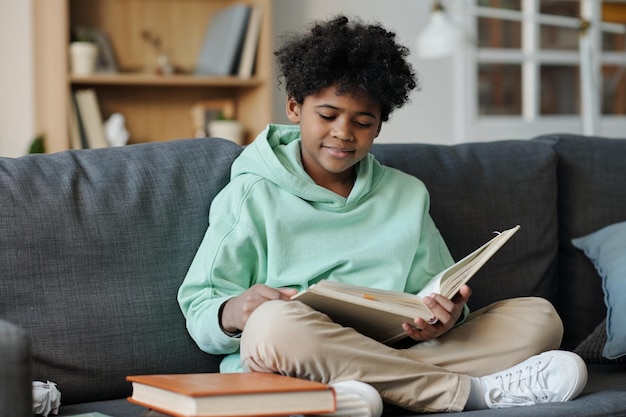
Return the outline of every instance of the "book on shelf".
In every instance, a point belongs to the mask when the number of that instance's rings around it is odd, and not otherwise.
[[[244,4],[236,4],[217,11],[211,18],[207,27],[198,58],[195,75],[227,76],[236,74],[252,7]]]
[[[79,116],[74,96],[70,93],[68,96],[68,127],[70,139],[70,149],[84,149],[88,147],[85,131]]]
[[[88,88],[75,91],[75,98],[77,106],[77,116],[84,129],[88,148],[101,148],[110,146],[105,136],[104,130],[104,126],[100,109],[98,102],[96,93],[94,89]]]
[[[242,49],[237,76],[245,79],[249,78],[253,75],[258,46],[263,13],[262,5],[256,3],[252,8]]]
[[[428,309],[421,298],[436,292],[450,299],[458,292],[461,286],[469,281],[480,268],[519,230],[520,226],[518,225],[510,229],[501,232],[470,254],[435,276],[416,294],[365,287],[325,280],[319,282],[292,297],[326,314],[335,322],[354,329],[367,336],[389,345],[406,337],[401,323],[412,324],[415,318],[420,317],[427,321],[433,317],[433,313]]]
[[[316,414],[332,412],[336,409],[334,390],[327,384],[273,374],[251,372],[247,373],[214,373],[143,375],[128,376],[126,379],[132,383],[132,394],[129,401],[159,412],[174,416],[196,417],[233,416],[275,416],[301,414]]]

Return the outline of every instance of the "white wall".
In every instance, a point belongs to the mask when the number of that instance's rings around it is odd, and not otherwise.
[[[453,134],[452,111],[453,100],[451,59],[443,59],[432,61],[418,60],[413,53],[408,58],[422,78],[422,90],[412,94],[410,103],[393,113],[390,120],[384,125],[378,140],[380,142],[411,142],[452,143]],[[417,34],[427,22],[431,7],[431,1],[401,0],[386,1],[366,0],[322,0],[308,1],[274,0],[274,32],[275,36],[296,30],[302,30],[313,20],[330,18],[340,13],[361,18],[366,21],[378,21],[389,30],[396,32],[397,40],[413,51]],[[284,90],[280,89],[275,96],[274,110],[276,122],[288,123],[285,113],[285,101]]]
[[[35,134],[33,73],[31,0],[0,0],[0,131],[0,156],[16,157],[27,153],[30,143]]]

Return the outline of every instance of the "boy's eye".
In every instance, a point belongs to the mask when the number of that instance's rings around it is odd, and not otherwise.
[[[353,123],[357,126],[361,128],[369,128],[371,127],[373,123],[368,121],[362,121],[354,120]],[[331,115],[322,113],[318,113],[319,117],[323,119],[323,120],[330,121],[334,120],[338,117],[335,115]]]

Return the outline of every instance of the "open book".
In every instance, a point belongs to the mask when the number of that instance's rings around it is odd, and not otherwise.
[[[451,299],[463,284],[467,283],[470,279],[508,240],[520,227],[519,225],[500,233],[496,232],[496,236],[467,256],[432,278],[417,295],[395,291],[383,290],[324,280],[295,295],[292,299],[300,301],[327,315],[335,322],[347,327],[351,327],[363,334],[386,344],[392,344],[406,337],[401,325],[406,322],[411,324],[418,316],[428,321],[433,315],[423,302],[422,298],[436,292]]]

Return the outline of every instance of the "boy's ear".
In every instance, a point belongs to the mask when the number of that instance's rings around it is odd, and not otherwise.
[[[296,100],[295,98],[291,97],[287,97],[286,106],[286,113],[290,121],[295,124],[298,124],[300,120],[301,108],[300,104]]]

